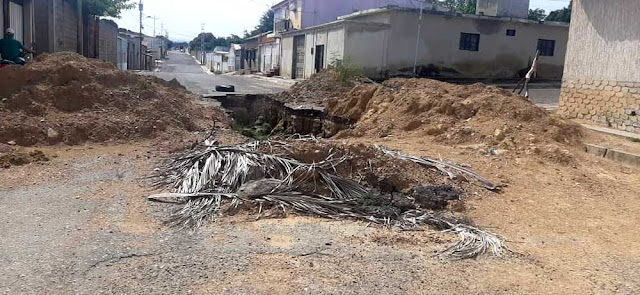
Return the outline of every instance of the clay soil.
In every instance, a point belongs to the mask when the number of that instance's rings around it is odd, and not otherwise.
[[[203,111],[194,104],[194,95],[188,92],[177,82],[168,82],[154,77],[142,76],[118,70],[111,64],[85,58],[76,54],[69,53],[44,54],[24,67],[14,66],[5,68],[0,71],[0,80],[4,81],[0,87],[0,119],[0,142],[5,143],[12,141],[19,145],[25,146],[62,143],[73,145],[89,141],[96,142],[150,138],[166,133],[195,131],[211,125],[214,119],[222,122],[217,125],[226,123],[225,115],[218,110]]]

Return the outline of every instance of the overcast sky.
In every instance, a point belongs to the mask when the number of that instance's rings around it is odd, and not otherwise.
[[[162,24],[168,32],[170,39],[177,41],[189,41],[198,35],[201,30],[201,24],[205,22],[205,32],[211,32],[217,36],[226,36],[231,34],[242,35],[244,30],[250,30],[256,26],[262,13],[280,0],[155,0],[143,0],[144,6],[144,17],[143,25],[145,34],[152,35],[154,30],[154,19],[146,17],[157,17],[155,28],[156,34],[161,34]],[[123,12],[122,17],[116,21],[120,26],[137,32],[139,28],[139,13],[136,9]],[[568,6],[569,0],[531,0],[530,8],[542,8],[548,12]]]

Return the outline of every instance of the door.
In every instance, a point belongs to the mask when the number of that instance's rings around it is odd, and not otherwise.
[[[24,42],[23,9],[22,5],[15,2],[9,2],[9,21],[10,27],[14,29],[16,33],[14,38],[22,43]]]
[[[324,67],[324,45],[317,45],[315,49],[315,72],[317,73],[321,71]]]
[[[304,74],[305,52],[305,35],[294,36],[294,44],[293,65],[292,78],[297,79],[304,78]]]

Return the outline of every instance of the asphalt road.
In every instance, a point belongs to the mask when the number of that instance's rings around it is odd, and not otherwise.
[[[235,85],[236,92],[243,93],[255,94],[266,93],[273,93],[282,91],[288,88],[293,82],[276,78],[259,78],[254,76],[228,75],[215,75],[211,73],[207,73],[202,67],[193,57],[188,54],[174,51],[169,53],[169,57],[161,65],[159,71],[151,73],[154,75],[166,80],[176,79],[189,90],[198,94],[208,94],[215,93],[215,85]]]

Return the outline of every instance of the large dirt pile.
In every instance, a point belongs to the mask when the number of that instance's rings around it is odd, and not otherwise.
[[[343,131],[338,137],[361,136],[379,137],[407,135],[412,136],[426,136],[447,144],[481,144],[496,149],[513,150],[555,158],[561,162],[569,161],[571,157],[564,147],[580,144],[583,136],[582,127],[553,116],[525,99],[498,88],[477,84],[469,86],[456,85],[427,79],[392,79],[381,84],[373,85],[358,85],[343,97],[331,100],[327,105],[327,111],[332,115],[346,117],[358,122],[353,130]]]
[[[275,99],[296,105],[316,107],[324,107],[329,100],[342,96],[352,88],[356,82],[352,81],[341,81],[339,73],[331,69],[329,69],[312,75],[309,79],[299,82],[294,85],[287,91],[276,95]]]
[[[0,142],[14,141],[17,145],[52,144],[62,142],[69,144],[77,144],[86,141],[100,142],[115,139],[129,139],[153,137],[164,131],[175,130],[193,130],[198,128],[198,120],[204,118],[203,112],[193,104],[194,97],[177,83],[121,71],[110,64],[69,53],[41,55],[33,62],[23,67],[15,66],[0,69],[0,98],[2,102],[0,106]],[[222,112],[207,116],[223,116]]]

